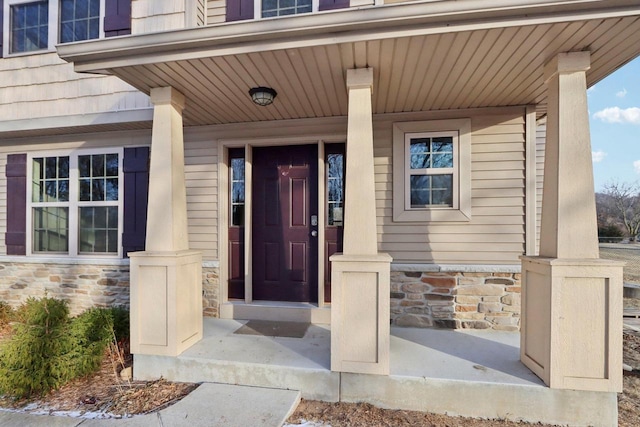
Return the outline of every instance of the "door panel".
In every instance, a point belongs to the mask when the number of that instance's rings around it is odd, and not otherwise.
[[[310,215],[317,215],[317,146],[313,145],[278,147],[254,148],[253,161],[253,208],[252,212],[253,250],[253,299],[258,300],[317,302],[317,237],[311,236],[314,229],[310,224]]]

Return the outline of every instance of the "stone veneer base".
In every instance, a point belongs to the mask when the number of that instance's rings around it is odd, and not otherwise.
[[[490,329],[513,331],[520,329],[520,280],[519,265],[507,266],[442,266],[426,264],[404,265],[394,264],[391,273],[391,324],[398,326]],[[91,307],[129,306],[129,260],[114,260],[102,262],[95,260],[71,260],[65,263],[58,260],[18,260],[12,257],[7,261],[0,261],[0,299],[16,307],[30,297],[41,297],[45,295],[67,300],[72,314],[77,314]],[[204,262],[202,270],[203,282],[203,315],[207,317],[219,317],[219,297],[220,293],[219,268],[216,262]]]

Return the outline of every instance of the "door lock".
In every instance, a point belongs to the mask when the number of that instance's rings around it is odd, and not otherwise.
[[[318,216],[316,215],[312,215],[311,218],[311,226],[317,226],[318,224]]]
[[[313,237],[317,237],[318,235],[318,231],[314,230],[312,231],[311,232],[311,236]]]

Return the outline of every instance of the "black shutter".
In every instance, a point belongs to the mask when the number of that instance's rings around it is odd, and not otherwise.
[[[349,0],[319,0],[319,11],[339,9],[342,8],[347,8],[351,5]]]
[[[254,18],[254,0],[226,0],[226,22],[234,21],[252,19]]]
[[[105,7],[104,30],[106,37],[125,35],[131,34],[131,0],[105,0]]]
[[[3,4],[3,0],[0,0],[0,57],[4,56],[3,55],[3,15],[4,11]]]
[[[26,168],[27,158],[26,154],[13,154],[7,156],[6,174],[7,182],[7,227],[5,237],[5,241],[7,249],[7,255],[26,255]]]
[[[149,153],[150,151],[148,147],[138,147],[136,148],[125,148],[124,153],[123,165],[124,179],[124,210],[122,243],[125,256],[128,252],[143,251],[145,248],[147,213],[148,192],[149,180]]]

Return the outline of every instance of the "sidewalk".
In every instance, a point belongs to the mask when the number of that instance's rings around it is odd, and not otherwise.
[[[0,427],[15,427],[34,426],[51,427],[176,427],[219,427],[280,427],[298,405],[301,393],[297,391],[208,383],[204,383],[179,402],[156,413],[121,419],[88,419],[58,416],[36,415],[21,413],[0,411]]]

